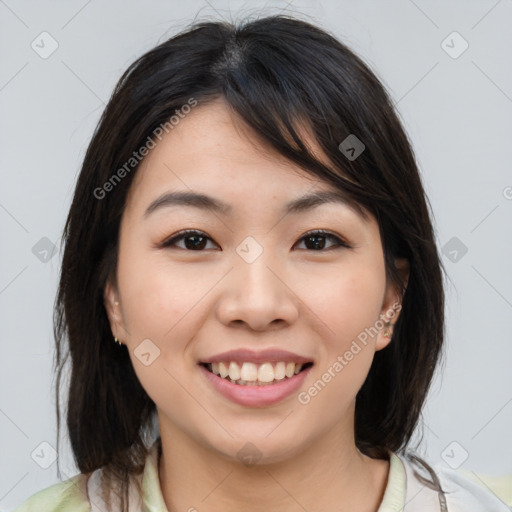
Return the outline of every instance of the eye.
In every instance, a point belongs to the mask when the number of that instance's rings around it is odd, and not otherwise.
[[[176,242],[178,241],[185,240],[185,247],[180,247],[182,248],[194,251],[201,251],[205,246],[205,240],[211,240],[206,234],[200,231],[194,230],[186,230],[179,233],[175,236],[165,241],[162,245],[162,247],[166,247],[177,246]]]
[[[299,241],[305,241],[306,244],[310,246],[306,248],[313,250],[317,252],[325,248],[325,239],[327,239],[334,243],[334,245],[327,249],[332,249],[337,247],[341,247],[350,248],[350,246],[339,237],[327,231],[323,230],[317,230],[306,233]],[[324,239],[324,241],[317,242],[322,239]]]
[[[213,241],[205,233],[197,230],[184,230],[163,243],[161,247],[178,247],[177,242],[185,241],[185,246],[180,248],[192,251],[202,251],[207,243],[207,241]],[[350,248],[350,246],[339,237],[325,230],[316,230],[307,233],[299,239],[299,242],[304,241],[307,245],[306,249],[318,252],[325,249],[325,239],[329,240],[335,244],[327,249],[341,247]],[[324,241],[317,241],[324,239]]]

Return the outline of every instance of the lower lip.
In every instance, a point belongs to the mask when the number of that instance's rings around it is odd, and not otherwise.
[[[198,365],[201,371],[217,391],[227,398],[236,403],[244,406],[255,407],[260,407],[269,406],[280,402],[288,397],[299,389],[310,370],[311,366],[290,378],[286,378],[274,384],[257,386],[240,385],[231,383],[230,381],[214,374],[201,365]]]

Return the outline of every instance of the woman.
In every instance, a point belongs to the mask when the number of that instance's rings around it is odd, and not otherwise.
[[[65,246],[55,319],[59,384],[68,352],[71,365],[66,421],[79,475],[30,497],[18,510],[87,511],[91,510],[188,511],[246,510],[471,511],[509,510],[493,493],[450,470],[433,468],[407,450],[442,351],[444,332],[444,296],[442,271],[425,194],[412,150],[385,89],[365,64],[344,45],[316,26],[288,17],[275,16],[233,26],[226,23],[201,23],[159,45],[132,64],[119,81],[87,151],[64,232]]]

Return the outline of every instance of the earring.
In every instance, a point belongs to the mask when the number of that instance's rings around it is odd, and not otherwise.
[[[114,341],[115,343],[120,345],[121,347],[122,343],[121,341],[118,341],[117,337],[114,337]],[[117,306],[120,304],[118,303],[120,302],[116,301],[113,303]]]
[[[391,333],[390,326],[392,325],[390,321],[388,322],[386,322],[386,331],[383,333],[384,337],[391,337],[392,335],[392,331]]]

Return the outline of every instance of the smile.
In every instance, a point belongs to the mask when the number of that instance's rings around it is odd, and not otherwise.
[[[265,362],[261,364],[256,364],[252,362],[222,361],[221,362],[201,363],[208,371],[236,385],[251,386],[266,386],[273,385],[281,381],[290,379],[301,372],[312,366],[312,362],[303,364],[292,362],[281,361],[277,362]]]
[[[246,407],[261,408],[279,404],[299,392],[303,384],[314,364],[310,359],[283,350],[268,350],[260,352],[255,352],[248,350],[237,350],[225,352],[199,362],[198,367],[208,388],[229,401]]]

